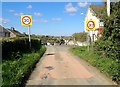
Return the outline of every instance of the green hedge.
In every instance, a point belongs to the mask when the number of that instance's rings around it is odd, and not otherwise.
[[[120,82],[120,0],[119,2],[113,3],[111,3],[111,14],[110,16],[105,18],[104,21],[104,29],[102,37],[97,40],[94,44],[94,53],[96,53],[101,58],[100,60],[102,60],[102,58],[104,58],[103,61],[104,60],[107,59],[108,61],[113,60],[109,66],[108,65],[108,69],[107,73],[108,72],[110,76],[112,76],[113,79]],[[106,68],[104,71],[107,70]],[[106,63],[105,66],[107,63],[106,61]]]
[[[23,53],[25,53],[30,52],[34,50],[35,51],[39,50],[41,46],[41,41],[37,39],[31,39],[31,44],[32,46],[30,50],[28,38],[9,38],[11,39],[7,38],[7,39],[3,39],[2,42],[2,59],[4,60],[8,59],[6,60],[10,59],[11,60],[12,59],[19,58],[19,56]]]
[[[104,58],[100,56],[99,55],[94,53],[91,51],[87,51],[87,47],[80,47],[76,48],[71,48],[70,50],[76,55],[83,59],[84,59],[94,66],[98,68],[101,72],[103,72],[110,77],[115,81],[119,82],[120,80],[120,63],[118,59],[106,58]]]
[[[31,46],[32,46],[30,49],[29,44],[28,38],[20,37],[17,38],[3,38],[2,43],[2,73],[3,81],[2,86],[5,87],[18,87],[18,86],[20,87],[25,81],[25,79],[28,74],[29,71],[30,73],[33,69],[35,65],[44,53],[46,49],[45,47],[41,45],[41,40],[33,38],[31,38]]]
[[[17,86],[21,87],[25,81],[25,79],[24,79],[28,73],[29,71],[30,73],[33,69],[33,68],[40,58],[44,53],[46,49],[43,45],[39,50],[35,52],[36,51],[30,52],[32,53],[27,53],[23,54],[23,56],[18,59],[12,60],[7,60],[3,61],[2,66],[2,71],[3,81],[2,86],[5,87],[19,87]]]
[[[120,60],[120,0],[119,2],[113,3],[111,3],[111,13],[110,17],[105,17],[104,20],[104,29],[103,34],[101,38],[95,42],[94,48],[95,52],[99,54],[100,56],[109,58],[118,59]]]

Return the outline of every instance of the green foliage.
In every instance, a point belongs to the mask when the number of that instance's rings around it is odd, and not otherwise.
[[[31,71],[36,63],[40,58],[43,54],[45,52],[46,48],[41,45],[41,41],[39,39],[31,38],[31,43],[32,47],[30,49],[29,44],[28,38],[24,38],[18,37],[20,38],[3,38],[2,43],[2,69],[3,83],[3,87],[15,87],[13,86],[17,87],[21,85],[22,85],[23,82],[25,82],[24,79],[27,74]]]
[[[112,9],[111,9],[112,11],[111,16],[106,18],[104,21],[105,21],[104,24],[104,30],[103,35],[95,44],[94,48],[95,52],[99,54],[104,57],[116,59],[116,58],[120,60],[120,2],[116,2],[118,3],[112,3]]]
[[[2,42],[2,56],[3,60],[8,59],[12,59],[10,58],[15,59],[17,58],[18,60],[19,56],[21,56],[22,53],[25,53],[30,52],[34,50],[35,51],[39,50],[41,45],[41,41],[37,39],[33,39],[32,37],[31,42],[32,47],[30,49],[29,44],[28,38],[6,38],[8,39],[3,39]]]
[[[81,33],[74,33],[72,36],[72,38],[76,41],[85,42],[86,40],[87,33],[83,32],[79,32]]]
[[[27,53],[23,54],[23,56],[16,60],[3,60],[2,67],[2,71],[3,81],[2,86],[5,87],[22,87],[23,83],[25,82],[24,79],[25,81],[25,76],[30,72],[34,69],[33,68],[40,58],[44,53],[46,49],[44,46],[42,46],[38,45],[41,47],[38,51],[30,53]]]
[[[76,48],[72,48],[70,49],[71,51],[72,52],[76,55],[83,59],[84,59],[94,66],[98,68],[101,72],[103,72],[107,75],[111,77],[113,80],[118,81],[120,80],[120,68],[119,70],[120,66],[120,63],[118,59],[114,59],[110,58],[101,57],[97,54],[94,53],[90,51],[85,50],[88,48],[86,47],[78,47]]]
[[[94,52],[100,56],[101,57],[100,60],[107,58],[108,62],[111,60],[112,60],[110,64],[111,65],[106,65],[108,64],[107,62],[100,66],[101,67],[105,67],[103,66],[108,67],[104,70],[102,70],[108,73],[111,77],[112,79],[116,81],[120,81],[120,2],[116,2],[118,3],[112,3],[111,8],[111,15],[110,17],[106,17],[104,21],[104,30],[103,35],[99,40],[95,42],[94,47]]]

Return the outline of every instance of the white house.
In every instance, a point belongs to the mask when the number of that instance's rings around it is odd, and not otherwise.
[[[103,19],[105,15],[102,11],[105,9],[105,5],[91,5],[93,4],[89,5],[88,9],[86,13],[86,15],[84,21],[84,25],[85,23],[84,28],[84,30],[86,33],[87,31],[90,37],[91,41],[94,41],[98,39],[99,36],[100,38],[101,34],[101,33],[103,29],[102,26],[103,28]],[[96,30],[94,31],[90,31],[86,30],[86,20],[95,20],[96,22]],[[98,14],[99,14],[99,15],[98,16]]]

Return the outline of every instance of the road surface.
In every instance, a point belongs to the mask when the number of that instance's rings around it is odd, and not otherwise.
[[[95,67],[93,67],[88,63],[69,52],[69,47],[65,46],[48,46],[47,49],[46,53],[44,55],[41,59],[37,64],[35,69],[32,73],[29,79],[26,84],[27,85],[114,85],[115,83],[113,82],[104,75],[98,71]]]

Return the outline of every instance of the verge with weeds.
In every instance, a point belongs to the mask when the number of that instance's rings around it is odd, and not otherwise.
[[[30,72],[34,69],[35,65],[39,60],[42,56],[46,50],[46,47],[42,45],[41,46],[41,41],[37,39],[31,39],[32,45],[31,49],[29,48],[29,44],[27,43],[29,43],[27,38],[18,38],[16,39],[16,38],[12,40],[14,41],[8,40],[3,40],[2,47],[3,45],[3,53],[1,54],[4,54],[2,61],[2,87],[20,87],[24,86],[27,78],[29,78],[26,76],[29,76]]]
[[[99,55],[92,52],[93,51],[89,51],[88,52],[87,47],[74,47],[76,48],[71,48],[70,51],[76,55],[90,63],[92,65],[96,67],[102,72],[106,74],[107,76],[111,77],[111,79],[118,82],[120,78],[119,72],[120,74],[119,67],[119,60],[117,59],[107,58],[103,58],[99,56]]]

